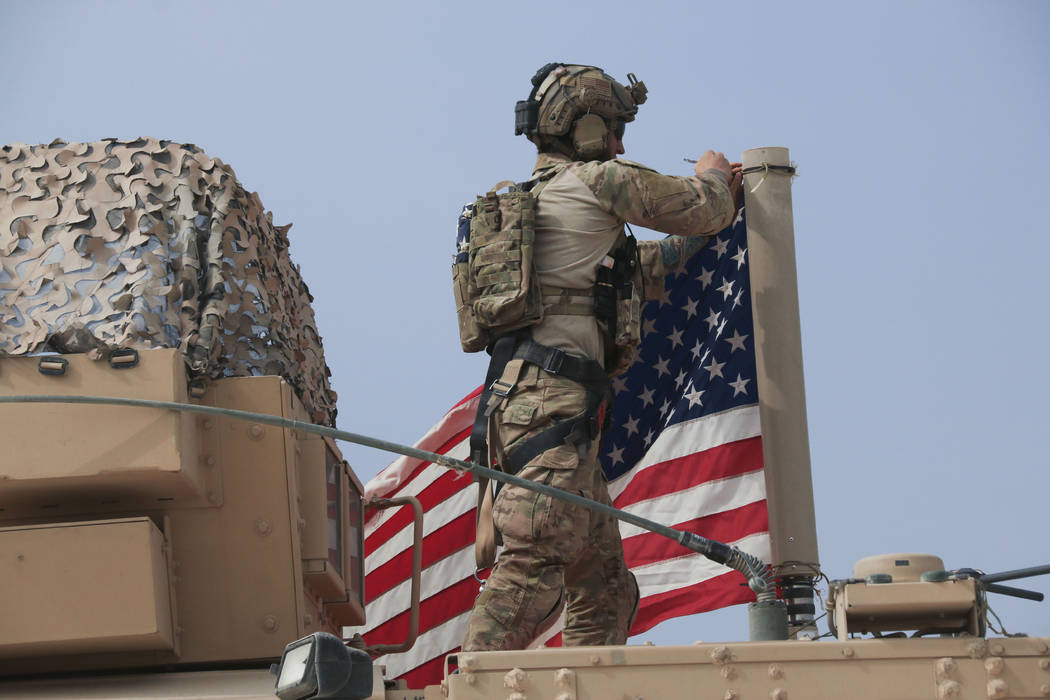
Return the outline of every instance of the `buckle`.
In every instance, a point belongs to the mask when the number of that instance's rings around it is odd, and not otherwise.
[[[492,384],[490,388],[493,394],[495,394],[503,398],[507,398],[514,387],[514,384],[508,384],[497,379]]]
[[[546,371],[552,374],[559,374],[566,353],[562,350],[557,348],[549,348],[544,360],[542,368]]]

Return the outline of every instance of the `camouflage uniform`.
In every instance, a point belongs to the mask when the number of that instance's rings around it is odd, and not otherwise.
[[[463,646],[464,650],[519,649],[531,642],[564,605],[568,608],[563,637],[564,645],[624,644],[639,599],[636,581],[625,565],[618,524],[614,519],[520,487],[504,486],[493,505],[493,518],[505,545],[471,615]],[[541,285],[591,290],[599,263],[620,237],[625,221],[675,235],[660,241],[638,242],[646,297],[662,295],[664,276],[732,220],[734,208],[725,175],[710,170],[701,177],[668,177],[626,160],[575,162],[561,155],[540,154],[533,177],[552,167],[560,170],[540,191],[536,222],[535,262]],[[527,364],[510,395],[493,414],[490,435],[496,458],[519,442],[550,428],[552,422],[577,416],[585,411],[586,391],[580,384]],[[599,439],[585,446],[559,445],[531,460],[518,476],[567,490],[607,504],[611,502],[598,459]],[[605,343],[594,316],[548,315],[532,331],[534,341],[601,362]]]

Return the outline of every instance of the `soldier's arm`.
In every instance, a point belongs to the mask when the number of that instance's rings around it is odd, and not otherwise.
[[[679,266],[708,243],[709,237],[731,224],[736,211],[728,177],[721,170],[707,169],[691,177],[667,176],[630,161],[613,160],[592,168],[583,178],[598,199],[610,213],[631,223],[672,234],[661,241],[638,241],[645,298],[661,296],[666,274]]]
[[[670,271],[678,268],[709,242],[709,236],[690,237],[671,235],[659,241],[653,240],[638,241],[639,256],[645,299],[653,299],[663,295],[665,278]]]
[[[666,233],[684,236],[702,236],[715,234],[730,224],[735,213],[733,198],[726,174],[716,169],[703,170],[701,174],[687,177],[664,175],[639,164],[623,160],[612,160],[599,164],[589,164],[578,173],[604,208],[611,214],[630,223]]]

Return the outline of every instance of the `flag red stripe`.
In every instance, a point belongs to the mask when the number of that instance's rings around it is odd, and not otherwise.
[[[433,685],[439,683],[444,677],[444,654],[443,654],[397,677],[406,680],[408,688],[421,689],[428,685]],[[454,653],[460,650],[458,647],[446,653]],[[414,697],[422,697],[421,691]]]
[[[420,602],[420,632],[430,629],[471,609],[478,594],[480,584],[471,576],[449,586],[438,593]],[[405,640],[408,636],[410,615],[407,609],[368,632],[368,644],[383,643],[397,643]]]
[[[450,470],[441,475],[419,493],[417,497],[421,504],[424,512],[424,519],[430,510],[458,492],[471,485],[472,481],[469,475],[458,473]],[[414,519],[414,513],[411,506],[401,506],[392,516],[365,539],[365,551],[366,557],[370,555],[381,545],[394,536],[402,529],[410,526]]]
[[[471,509],[423,538],[422,555],[422,567],[424,571],[434,563],[472,543],[475,538],[475,509]],[[412,574],[412,548],[402,551],[367,575],[365,580],[366,604],[405,580]]]
[[[651,466],[640,472],[614,501],[615,506],[621,508],[640,501],[683,490],[711,481],[738,475],[762,469],[763,463],[761,437],[754,437],[711,448],[707,450],[668,460]]]
[[[743,575],[735,571],[731,571],[719,576],[685,587],[649,596],[642,599],[638,615],[631,630],[632,635],[641,634],[664,620],[678,616],[695,614],[731,605],[755,601],[755,595],[746,585]]]
[[[674,525],[677,530],[697,533],[704,537],[722,542],[733,542],[749,535],[768,531],[768,514],[765,499],[736,508]],[[692,553],[689,550],[664,536],[646,532],[642,534],[630,537],[623,541],[625,559],[629,568],[674,558]]]
[[[687,587],[642,598],[638,614],[631,631],[631,636],[643,633],[665,620],[678,616],[694,614],[754,600],[754,595],[747,587],[742,576],[737,572],[730,572]],[[406,680],[409,687],[420,688],[441,678],[443,673],[443,661],[445,654],[458,652],[457,648],[443,653],[398,677]],[[407,613],[403,613],[404,621],[396,623],[392,620],[369,634],[369,643],[393,643],[404,639],[407,634]],[[423,625],[424,616],[421,605],[421,630],[443,622],[452,616],[442,616],[430,625]],[[560,631],[544,644],[550,647],[562,645]],[[476,584],[472,579],[467,579],[446,590],[462,587],[467,588],[467,584]],[[476,587],[470,586],[468,592],[471,600],[476,592]]]
[[[428,450],[441,454],[447,453],[459,443],[468,438],[471,431],[472,426],[468,426],[459,430],[444,442],[436,449]],[[382,496],[385,498],[392,498],[404,488],[410,485],[419,473],[432,463],[428,461],[423,461],[393,489]],[[371,510],[366,516],[365,520],[366,522],[377,514],[379,510]],[[462,400],[457,406],[464,402]]]

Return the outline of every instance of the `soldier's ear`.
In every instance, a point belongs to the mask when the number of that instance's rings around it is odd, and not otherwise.
[[[586,161],[595,160],[604,160],[608,154],[608,139],[609,131],[605,121],[602,117],[596,114],[586,114],[575,121],[572,132],[573,146],[580,160]]]

